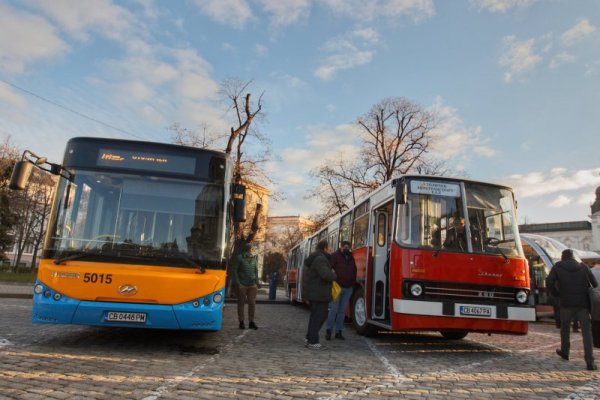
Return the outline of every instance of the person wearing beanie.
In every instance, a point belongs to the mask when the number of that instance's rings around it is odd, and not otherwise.
[[[564,360],[569,360],[570,342],[570,326],[572,320],[578,320],[580,324],[584,347],[584,356],[588,370],[596,370],[598,366],[594,363],[590,314],[590,304],[588,292],[590,285],[594,288],[598,286],[598,282],[587,266],[575,260],[572,249],[565,249],[561,255],[561,259],[552,268],[546,280],[546,284],[552,295],[560,299],[560,306],[561,326],[560,330],[561,340],[561,348],[555,351]]]

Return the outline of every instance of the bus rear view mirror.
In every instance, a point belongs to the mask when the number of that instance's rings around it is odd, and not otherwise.
[[[233,184],[232,192],[233,194],[233,218],[236,223],[242,222],[246,222],[246,204],[245,195],[246,189],[244,185],[238,184]]]
[[[406,183],[398,183],[396,187],[396,203],[399,204],[407,204],[408,200],[408,188]]]
[[[16,162],[11,177],[9,188],[13,190],[24,190],[26,187],[33,169],[34,164],[29,161],[25,160]]]

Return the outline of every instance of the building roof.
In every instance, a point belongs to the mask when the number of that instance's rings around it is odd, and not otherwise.
[[[572,231],[591,230],[592,228],[591,222],[587,221],[569,221],[567,222],[549,223],[529,224],[519,225],[520,232],[525,233],[550,232],[568,231]]]

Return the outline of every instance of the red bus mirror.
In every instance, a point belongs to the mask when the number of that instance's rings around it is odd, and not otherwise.
[[[13,190],[24,190],[26,187],[30,177],[34,164],[29,161],[18,161],[15,165],[12,173],[9,188]]]

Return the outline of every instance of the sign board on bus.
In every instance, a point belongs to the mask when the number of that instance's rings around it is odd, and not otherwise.
[[[410,186],[411,192],[415,194],[421,194],[441,196],[450,197],[460,197],[460,188],[459,184],[430,181],[410,180]]]
[[[161,154],[133,151],[118,149],[111,149],[101,148],[98,153],[97,166],[104,166],[143,170],[160,170],[167,172],[189,174],[195,174],[196,160],[192,157],[178,156],[166,154]]]

